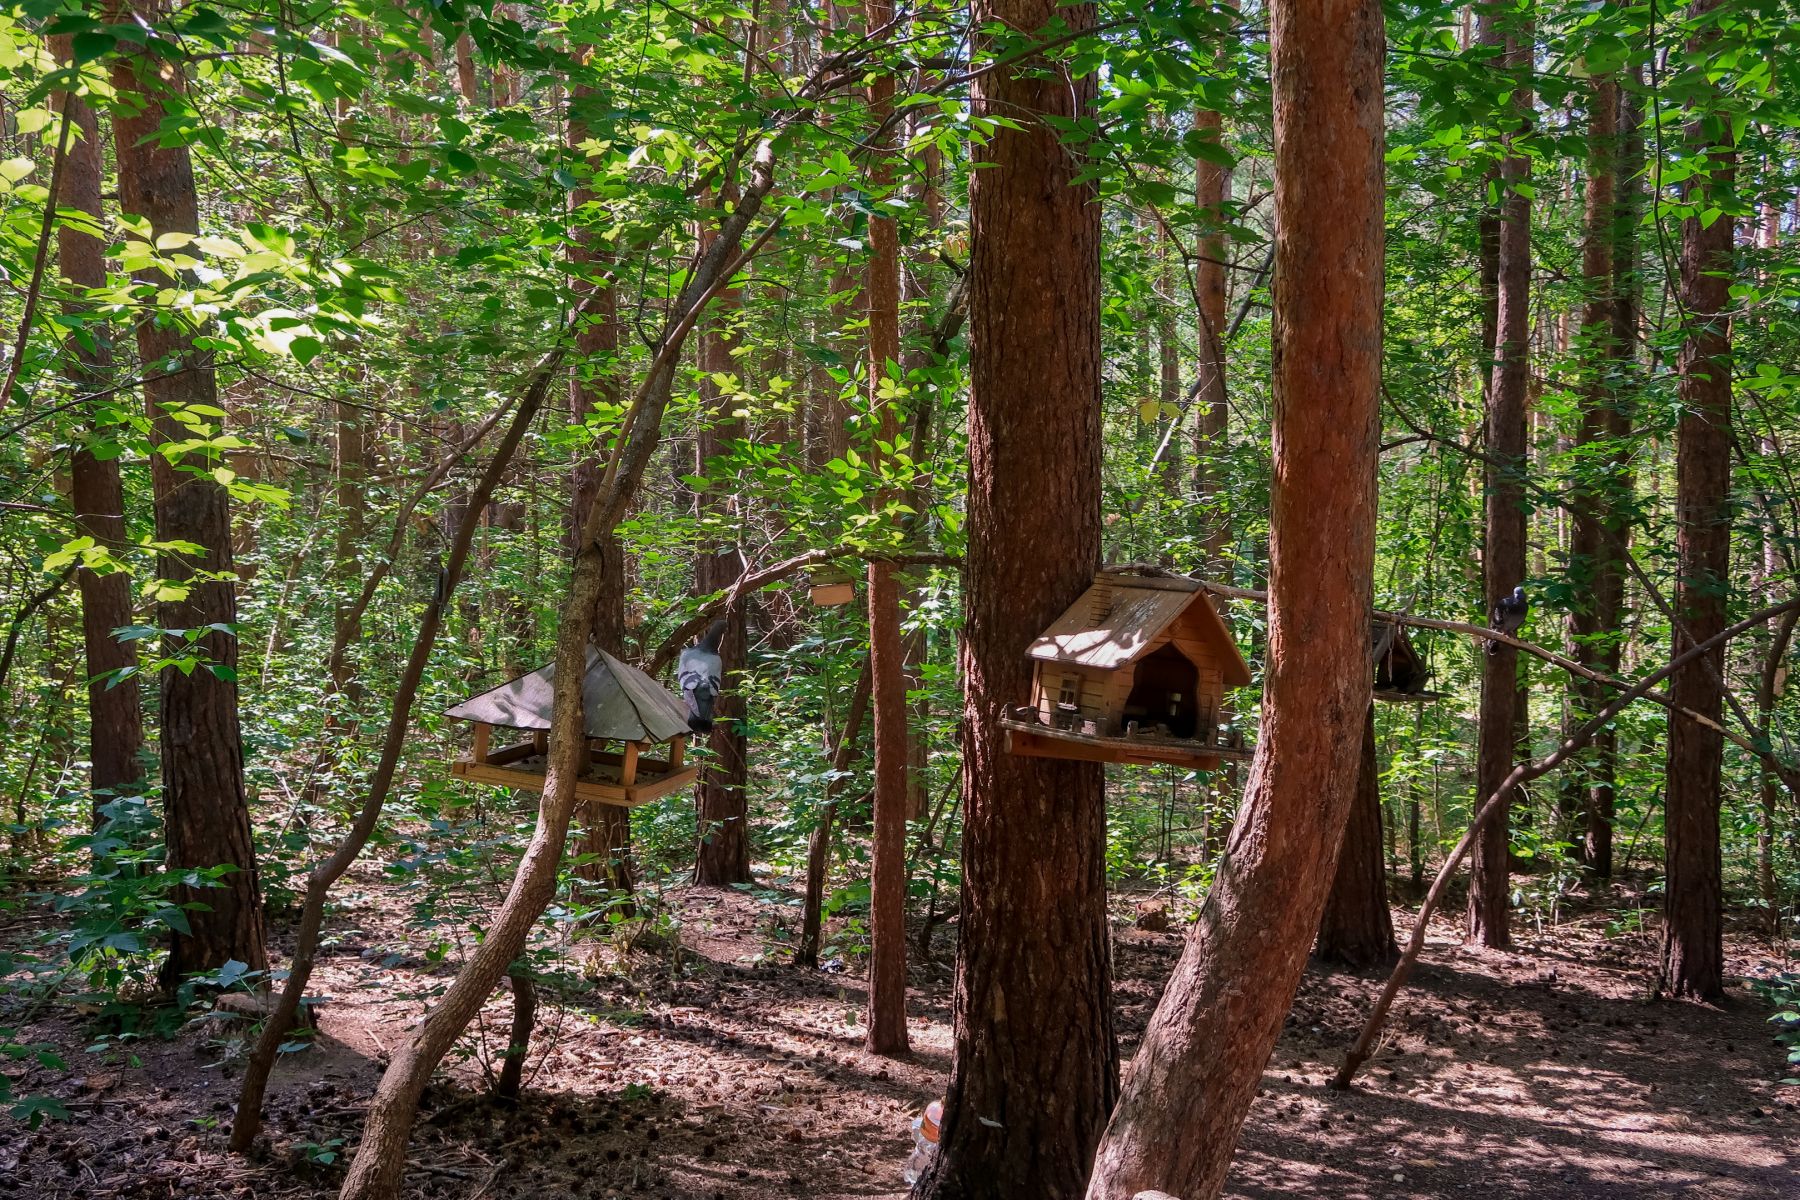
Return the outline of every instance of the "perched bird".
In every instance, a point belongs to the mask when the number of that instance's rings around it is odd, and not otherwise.
[[[1502,597],[1494,606],[1490,615],[1490,627],[1503,634],[1514,635],[1522,626],[1529,611],[1523,586],[1515,587],[1510,596]],[[1504,644],[1498,641],[1488,641],[1486,648],[1487,655],[1497,655]]]
[[[722,664],[719,647],[728,623],[721,619],[713,622],[696,644],[682,651],[677,663],[677,681],[688,712],[687,718],[690,729],[696,732],[707,732],[712,729],[714,706],[721,686]]]

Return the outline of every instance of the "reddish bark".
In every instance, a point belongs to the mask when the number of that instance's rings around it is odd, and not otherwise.
[[[1373,704],[1365,719],[1355,798],[1347,821],[1335,876],[1320,925],[1315,952],[1319,960],[1359,967],[1391,963],[1399,954],[1388,901],[1382,825],[1382,811]]]
[[[1090,1200],[1124,1200],[1152,1188],[1192,1200],[1217,1197],[1320,919],[1353,793],[1370,690],[1370,628],[1383,292],[1383,19],[1377,0],[1276,1],[1270,5],[1274,115],[1276,267],[1274,337],[1274,405],[1268,644],[1261,737],[1227,855],[1137,1054],[1095,1162]]]
[[[1026,645],[1088,587],[1099,564],[1101,484],[1100,209],[1091,183],[1073,184],[1083,158],[1034,115],[1071,119],[1090,111],[1096,85],[1026,57],[982,74],[971,85],[975,114],[1014,120],[977,149],[971,184],[969,491],[962,674],[965,681],[964,863],[956,985],[954,1055],[937,1163],[917,1193],[935,1200],[1078,1195],[1118,1086],[1106,905],[1104,786],[1099,765],[1009,755],[999,722],[1006,707],[1025,702],[1031,680]],[[978,58],[992,51],[987,30],[999,24],[1027,36],[1053,22],[1077,31],[1094,24],[1093,4],[1060,5],[1053,0],[977,0]]]
[[[1529,199],[1515,188],[1529,182],[1529,158],[1513,153],[1504,160],[1500,174],[1501,200],[1497,253],[1497,295],[1493,372],[1488,390],[1484,592],[1489,610],[1524,580],[1525,572],[1526,507],[1524,489],[1531,255]],[[1517,650],[1501,644],[1497,653],[1482,656],[1476,795],[1489,795],[1512,772],[1517,704]],[[1509,824],[1504,806],[1498,818],[1484,826],[1474,849],[1466,925],[1468,938],[1482,945],[1499,948],[1510,946]],[[1528,19],[1521,28],[1505,29],[1506,63],[1520,72],[1530,67],[1533,35]],[[1513,93],[1520,121],[1511,137],[1521,137],[1528,129],[1534,101],[1522,78]],[[1484,27],[1497,20],[1493,11],[1481,12]]]
[[[167,668],[160,675],[160,744],[169,869],[232,867],[218,887],[176,889],[175,900],[203,906],[188,912],[191,933],[175,934],[161,980],[170,987],[190,972],[214,969],[235,958],[257,971],[268,969],[266,937],[245,789],[236,679],[237,636],[215,629],[196,640],[195,649],[206,661],[190,672]],[[185,594],[159,602],[157,619],[165,629],[195,630],[236,625],[236,611],[228,495],[210,473],[216,463],[201,452],[172,463],[162,454],[151,455],[156,535],[161,542],[187,542],[201,547],[197,556],[163,554],[157,566],[162,577],[185,585]],[[179,76],[160,67],[161,59],[140,51],[124,55],[113,67],[113,84],[120,94],[137,98],[114,117],[120,208],[149,222],[154,234],[200,231],[193,167],[185,144],[160,145],[165,95],[180,88]],[[192,431],[171,414],[196,406],[218,408],[217,385],[208,357],[194,346],[194,331],[167,315],[137,323],[138,354],[148,373],[142,388],[155,442],[186,442]],[[140,282],[166,288],[170,278],[152,267],[139,275]],[[135,14],[148,25],[158,14],[141,7]]]
[[[871,867],[871,948],[868,981],[867,1049],[876,1054],[899,1055],[908,1049],[905,1006],[906,970],[905,896],[909,758],[905,663],[900,634],[900,599],[892,563],[870,562],[866,571],[875,757]],[[893,217],[872,215],[869,220],[870,254],[863,293],[868,321],[866,369],[869,407],[879,413],[880,440],[892,445],[901,430],[897,399],[883,396],[883,384],[900,362],[900,281],[898,231]],[[893,115],[894,79],[884,72],[874,75],[869,84],[869,118],[878,125]],[[865,0],[865,29],[880,30],[893,16],[892,0]],[[871,168],[871,188],[878,196],[893,184],[893,165],[879,153]],[[884,505],[891,497],[883,492],[876,501]]]
[[[1730,561],[1731,396],[1730,287],[1733,277],[1733,219],[1718,215],[1708,227],[1696,216],[1683,222],[1680,267],[1681,305],[1688,325],[1679,358],[1681,413],[1678,431],[1676,513],[1678,570],[1672,655],[1708,640],[1724,628]],[[1667,749],[1665,930],[1662,954],[1663,987],[1675,997],[1710,1000],[1723,994],[1720,819],[1723,738],[1716,729],[1672,715]],[[1707,111],[1708,97],[1691,103],[1686,139],[1692,156],[1709,161],[1708,172],[1689,177],[1683,192],[1688,203],[1730,192],[1735,163],[1728,122]],[[1717,721],[1722,713],[1723,646],[1676,672],[1669,688],[1675,704]],[[1716,34],[1709,29],[1692,40],[1690,51],[1702,59]],[[1688,12],[1704,21],[1722,0],[1696,0]]]
[[[1220,462],[1225,446],[1227,406],[1225,353],[1228,243],[1223,224],[1232,184],[1230,168],[1202,157],[1196,163],[1196,202],[1205,231],[1198,240],[1195,284],[1198,300],[1198,366],[1200,387],[1196,397],[1199,408],[1194,445],[1196,505],[1202,524],[1202,541],[1209,570],[1222,570],[1224,548],[1229,538],[1230,521],[1223,505],[1224,474]],[[1223,124],[1221,113],[1204,109],[1195,115],[1195,130],[1216,143],[1221,139]],[[1221,38],[1220,61],[1225,59],[1225,38]]]
[[[91,785],[97,808],[107,796],[135,790],[144,772],[139,757],[145,745],[139,684],[134,678],[117,684],[115,674],[137,666],[136,643],[117,640],[113,630],[132,624],[132,595],[128,573],[103,574],[83,567],[76,575],[81,599],[90,722]],[[96,456],[84,440],[71,454],[71,500],[79,530],[102,546],[118,548],[125,541],[124,496],[117,458]],[[103,162],[98,119],[93,109],[77,95],[60,92],[57,104],[74,128],[58,185],[58,205],[101,219]],[[87,320],[84,337],[71,338],[66,346],[65,375],[77,391],[101,391],[112,373],[111,331],[102,324]],[[104,242],[66,223],[58,229],[58,268],[69,284],[83,289],[105,286]],[[69,35],[53,37],[53,50],[60,62],[73,61]],[[89,306],[78,301],[64,307],[68,316],[87,317]]]

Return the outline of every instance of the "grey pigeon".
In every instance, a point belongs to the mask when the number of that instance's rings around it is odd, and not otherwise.
[[[1490,615],[1490,627],[1503,634],[1515,635],[1524,623],[1529,611],[1523,586],[1515,587],[1510,596],[1502,597],[1494,606]],[[1504,644],[1498,641],[1488,641],[1486,648],[1487,655],[1497,655]]]
[[[695,732],[707,732],[712,729],[714,706],[721,686],[722,666],[719,646],[727,626],[725,619],[715,620],[696,644],[682,651],[677,663],[677,679],[687,710],[688,726]]]

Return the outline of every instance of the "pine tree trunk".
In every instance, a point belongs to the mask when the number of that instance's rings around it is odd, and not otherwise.
[[[120,572],[105,575],[83,567],[77,574],[82,610],[90,726],[91,783],[96,809],[114,795],[136,791],[143,773],[144,732],[139,684],[135,678],[117,682],[109,676],[137,665],[136,643],[117,640],[113,631],[133,623],[130,575]],[[71,499],[79,530],[102,546],[120,548],[126,537],[123,487],[116,457],[97,457],[83,440],[71,454]],[[103,158],[96,113],[83,99],[71,93],[58,93],[58,106],[74,129],[59,185],[58,206],[101,218]],[[65,349],[65,375],[78,393],[104,390],[113,372],[110,330],[92,319],[87,306],[78,302],[65,307],[67,315],[84,319],[85,338],[71,338]],[[72,286],[97,289],[105,286],[104,242],[67,223],[58,229],[58,268]],[[58,62],[73,61],[69,35],[51,39]],[[96,428],[93,435],[106,438],[110,431]]]
[[[723,689],[715,705],[715,723],[707,741],[713,757],[703,770],[696,794],[699,842],[695,880],[702,885],[723,886],[751,881],[748,832],[746,742],[743,726],[745,707],[735,679],[746,661],[746,620],[741,603],[725,615],[729,625],[720,646],[724,675]],[[734,319],[741,300],[737,288],[727,288],[715,302],[711,324],[699,337],[703,413],[697,443],[697,475],[707,475],[711,460],[730,452],[730,443],[746,436],[743,422],[729,414],[735,402],[710,377],[713,373],[739,375],[740,369],[731,352],[736,343]],[[701,553],[696,562],[696,593],[704,595],[730,587],[744,568],[739,548],[717,544]],[[699,516],[721,524],[732,516],[736,507],[725,483],[714,480],[696,500]],[[720,535],[715,528],[702,535],[716,540]]]
[[[268,969],[266,934],[245,791],[236,676],[237,637],[215,630],[196,640],[195,649],[205,661],[190,672],[167,668],[160,675],[160,739],[168,866],[174,870],[232,866],[216,888],[177,888],[174,900],[203,905],[187,913],[191,932],[175,935],[160,979],[171,987],[191,972],[213,969],[235,959],[258,971]],[[160,601],[156,618],[163,628],[193,630],[236,625],[228,493],[209,474],[214,462],[195,453],[176,465],[153,453],[152,481],[157,539],[201,546],[197,556],[161,555],[157,569],[164,578],[188,584],[185,596]],[[191,162],[185,145],[159,146],[164,91],[180,85],[159,75],[156,59],[138,50],[113,66],[113,86],[139,103],[114,117],[121,210],[147,220],[156,236],[172,232],[199,233],[198,204]],[[140,321],[137,330],[139,356],[148,373],[142,388],[155,442],[187,441],[192,432],[171,414],[191,406],[218,407],[217,385],[205,353],[194,347],[194,332],[168,318]],[[170,278],[153,269],[140,274],[144,281],[167,287]],[[224,572],[223,580],[194,578],[199,572]],[[136,15],[151,23],[157,14],[143,9]]]
[[[616,287],[611,273],[612,257],[589,223],[593,218],[583,210],[596,200],[592,190],[577,186],[569,196],[574,225],[569,254],[576,271],[587,279],[579,288],[594,297],[591,317],[576,333],[577,364],[571,370],[568,399],[571,420],[584,423],[596,403],[619,403],[618,356],[620,345]],[[634,887],[629,809],[588,800],[579,802],[580,839],[576,851],[583,860],[575,869],[578,876],[622,895],[628,911]],[[601,579],[594,621],[593,643],[614,656],[624,655],[626,582],[624,550],[616,533],[607,532],[601,542]],[[602,466],[595,458],[583,458],[574,467],[573,496],[569,511],[567,547],[571,555],[599,486]],[[571,155],[582,156],[590,134],[584,109],[596,102],[593,89],[577,84],[571,88],[566,141]]]
[[[1597,565],[1594,581],[1595,624],[1599,629],[1619,631],[1625,616],[1625,576],[1623,561],[1630,532],[1629,516],[1635,483],[1629,457],[1639,313],[1638,226],[1641,203],[1641,171],[1644,153],[1640,114],[1632,91],[1616,88],[1618,159],[1614,173],[1615,213],[1612,245],[1611,328],[1607,347],[1614,376],[1611,403],[1606,406],[1604,430],[1612,448],[1606,457],[1610,488],[1605,528],[1612,531],[1607,553]],[[1606,880],[1613,874],[1613,829],[1618,751],[1616,729],[1610,726],[1596,733],[1592,745],[1592,779],[1588,796],[1585,862],[1591,875]],[[1619,675],[1623,638],[1606,638],[1599,646],[1595,666],[1607,675]],[[1633,84],[1641,86],[1641,68],[1633,67]]]
[[[1232,181],[1229,167],[1204,158],[1197,160],[1195,198],[1205,230],[1198,240],[1195,282],[1198,295],[1198,367],[1200,387],[1196,399],[1199,409],[1194,445],[1196,501],[1208,571],[1222,572],[1230,524],[1223,497],[1225,474],[1222,461],[1226,447],[1227,407],[1225,351],[1228,241],[1223,229]],[[1221,113],[1204,109],[1195,115],[1195,131],[1217,143],[1221,140],[1223,125]],[[1218,56],[1222,62],[1226,56],[1222,47]]]
[[[1320,924],[1315,952],[1319,960],[1361,968],[1395,961],[1399,953],[1388,902],[1382,834],[1382,810],[1373,703],[1365,720],[1355,796],[1347,823],[1333,883]]]
[[[1524,580],[1526,527],[1524,487],[1531,253],[1529,200],[1515,187],[1529,184],[1529,158],[1511,153],[1502,164],[1493,376],[1488,392],[1484,592],[1489,610]],[[1482,659],[1476,796],[1489,796],[1511,772],[1514,758],[1518,706],[1517,651],[1503,644]],[[1510,827],[1504,807],[1499,816],[1483,829],[1473,850],[1466,936],[1482,945],[1501,949],[1510,945]],[[1520,72],[1530,67],[1534,33],[1528,17],[1514,17],[1520,25],[1504,29],[1507,64]],[[1530,87],[1515,86],[1514,103],[1520,119],[1512,137],[1525,136],[1533,115]],[[1483,22],[1497,19],[1484,11]]]
[[[899,1055],[907,1051],[905,894],[907,885],[906,826],[909,803],[908,773],[910,764],[904,657],[901,642],[900,598],[893,564],[871,561],[866,568],[875,759],[871,864],[871,945],[868,980],[867,1049],[874,1054]],[[900,362],[900,266],[897,225],[893,217],[871,214],[868,222],[870,250],[863,295],[868,321],[866,369],[869,407],[879,414],[880,440],[892,445],[902,430],[898,401],[883,386]],[[878,126],[893,113],[894,78],[882,71],[871,79],[868,91],[870,122]],[[870,186],[877,196],[893,186],[892,136],[883,135],[870,171]],[[892,0],[865,0],[865,29],[881,30],[893,18]],[[875,501],[884,504],[890,497],[884,492]]]
[[[1073,1196],[1080,1193],[1118,1083],[1106,907],[1104,779],[1100,765],[1007,754],[1000,718],[1029,695],[1028,643],[1088,587],[1099,564],[1101,485],[1100,208],[1091,183],[1072,184],[1083,158],[1034,114],[1073,119],[1091,110],[1094,76],[1074,81],[1032,57],[979,75],[971,86],[974,113],[1017,120],[976,150],[971,183],[969,482],[965,601],[964,866],[956,985],[954,1055],[937,1163],[916,1193],[934,1200]],[[1060,6],[1053,0],[977,0],[978,56],[990,52],[992,23],[1030,36],[1052,23],[1078,31],[1094,23],[1093,5]]]
[[[1674,601],[1677,624],[1671,644],[1675,656],[1725,628],[1730,560],[1731,394],[1730,299],[1735,221],[1723,215],[1707,226],[1696,216],[1683,222],[1680,267],[1681,303],[1687,326],[1679,360],[1681,413],[1678,431],[1676,508],[1678,572]],[[1662,958],[1664,988],[1677,997],[1711,1001],[1723,993],[1720,793],[1723,738],[1715,729],[1672,715],[1667,750],[1665,931]],[[1735,155],[1726,132],[1722,139],[1707,126],[1721,123],[1704,98],[1691,102],[1686,138],[1691,155],[1709,163],[1709,173],[1690,177],[1684,190],[1687,203],[1730,194]],[[1723,646],[1675,673],[1669,689],[1675,704],[1717,721],[1724,707],[1720,680],[1725,660]],[[1688,10],[1694,19],[1705,19],[1722,0],[1697,0]],[[1709,32],[1696,37],[1690,52],[1703,57],[1716,34]]]
[[[1317,931],[1355,789],[1373,677],[1369,638],[1373,567],[1383,295],[1383,17],[1378,0],[1275,0],[1269,5],[1274,127],[1276,257],[1268,649],[1260,740],[1227,854],[1126,1077],[1125,1088],[1095,1160],[1089,1200],[1126,1200],[1152,1188],[1189,1200],[1212,1200],[1222,1189],[1239,1131],[1255,1096]]]

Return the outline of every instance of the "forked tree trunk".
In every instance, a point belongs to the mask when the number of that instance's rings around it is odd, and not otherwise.
[[[1678,563],[1672,655],[1706,641],[1725,627],[1730,561],[1731,394],[1730,289],[1733,278],[1733,218],[1717,215],[1709,227],[1695,216],[1683,222],[1680,267],[1681,305],[1687,325],[1679,359],[1681,414],[1678,431],[1676,519]],[[1723,993],[1721,858],[1720,837],[1722,735],[1694,721],[1671,715],[1667,748],[1665,933],[1662,954],[1663,987],[1674,997],[1713,1000]],[[1689,204],[1730,194],[1735,162],[1728,121],[1707,110],[1712,96],[1691,101],[1686,137],[1690,155],[1709,166],[1688,180],[1683,197]],[[1722,647],[1674,674],[1669,691],[1675,703],[1717,722],[1723,709],[1721,681],[1725,655]],[[1722,0],[1695,0],[1688,13],[1705,22]],[[1709,28],[1695,37],[1689,51],[1703,58],[1717,33]]]
[[[1382,810],[1373,703],[1365,719],[1355,796],[1347,822],[1334,880],[1319,929],[1315,953],[1321,961],[1360,967],[1391,963],[1399,953],[1388,901],[1382,832]]]
[[[266,934],[245,790],[236,675],[238,644],[235,635],[221,631],[237,621],[228,495],[210,474],[216,463],[199,453],[172,464],[163,454],[151,454],[156,536],[160,542],[189,542],[201,548],[197,555],[161,555],[158,574],[185,587],[185,594],[158,603],[157,622],[166,629],[213,630],[197,640],[193,648],[205,661],[189,672],[168,668],[160,672],[160,748],[169,869],[233,868],[215,888],[178,887],[176,903],[199,902],[188,914],[189,934],[176,933],[160,980],[170,988],[191,972],[215,969],[234,959],[259,972],[268,968]],[[165,95],[179,88],[179,77],[158,70],[161,59],[141,50],[126,53],[114,65],[112,82],[120,94],[136,100],[114,118],[120,209],[148,221],[155,236],[199,232],[198,204],[190,156],[185,144],[160,145]],[[147,374],[142,388],[153,441],[164,444],[188,441],[193,431],[174,416],[192,407],[218,409],[216,378],[184,317],[160,315],[137,323],[138,352]],[[173,282],[159,270],[147,269],[139,278],[162,288]],[[160,15],[139,5],[134,14],[149,25]]]
[[[900,597],[893,563],[870,561],[866,571],[875,757],[870,893],[871,906],[866,1048],[872,1053],[895,1056],[907,1051],[905,902],[909,756],[905,666],[900,629]],[[868,222],[870,251],[863,294],[868,320],[866,367],[869,408],[879,414],[880,440],[892,446],[902,429],[898,401],[889,379],[900,365],[900,267],[897,224],[893,217],[871,214]],[[882,71],[869,80],[869,121],[878,125],[893,115],[894,78]],[[893,136],[883,134],[870,169],[872,190],[878,195],[893,186]],[[865,29],[881,30],[893,16],[892,0],[865,0]],[[882,492],[875,501],[883,505],[892,497]]]
[[[969,490],[962,675],[965,681],[964,862],[956,985],[954,1055],[936,1165],[916,1192],[933,1200],[1073,1196],[1080,1193],[1118,1083],[1106,904],[1104,779],[1100,765],[1007,754],[1000,720],[1008,707],[1026,702],[1031,681],[1026,646],[1092,583],[1101,550],[1100,206],[1091,183],[1071,182],[1086,164],[1037,114],[1070,121],[1090,112],[1096,87],[1027,56],[980,75],[971,86],[974,113],[1017,121],[977,149],[971,184]],[[988,29],[999,24],[1026,38],[1052,24],[1078,31],[1095,22],[1093,4],[1060,5],[1054,0],[976,0],[977,58],[993,49]]]
[[[90,726],[91,785],[97,809],[108,797],[136,790],[142,776],[143,724],[139,682],[135,678],[117,682],[115,675],[137,665],[136,643],[120,641],[113,631],[132,624],[131,578],[124,572],[103,574],[82,567],[76,575],[81,598]],[[121,548],[125,540],[124,495],[117,457],[97,455],[81,440],[71,454],[71,499],[79,530],[104,547]],[[74,128],[58,186],[57,205],[101,220],[103,157],[97,114],[82,98],[67,92],[58,94],[58,106]],[[65,375],[78,392],[104,390],[113,368],[111,330],[91,318],[91,305],[74,301],[64,311],[83,320],[81,336],[70,338],[65,350]],[[58,266],[65,279],[75,287],[97,289],[106,286],[105,243],[69,223],[58,228]],[[69,35],[51,39],[58,62],[73,61]],[[91,435],[105,439],[112,431],[96,427]]]
[[[1270,6],[1273,87],[1276,258],[1268,650],[1261,737],[1226,856],[1137,1053],[1095,1161],[1089,1200],[1125,1200],[1151,1188],[1190,1200],[1210,1200],[1221,1191],[1238,1135],[1289,1007],[1321,915],[1354,787],[1370,694],[1370,629],[1383,297],[1383,18],[1378,0],[1273,0]]]
[[[1524,581],[1526,526],[1524,487],[1530,291],[1530,201],[1516,186],[1529,184],[1529,158],[1516,152],[1505,158],[1500,172],[1501,206],[1498,242],[1494,367],[1488,391],[1484,593],[1488,610]],[[1517,687],[1517,650],[1499,643],[1497,653],[1482,656],[1476,795],[1489,795],[1511,773],[1516,745]],[[1492,948],[1510,946],[1510,832],[1505,807],[1496,819],[1484,826],[1474,849],[1466,925],[1468,939]],[[1523,137],[1528,132],[1532,109],[1531,91],[1523,72],[1530,67],[1534,36],[1529,17],[1483,11],[1482,22],[1504,21],[1505,62],[1522,76],[1515,84],[1514,103],[1520,120],[1510,137]]]

